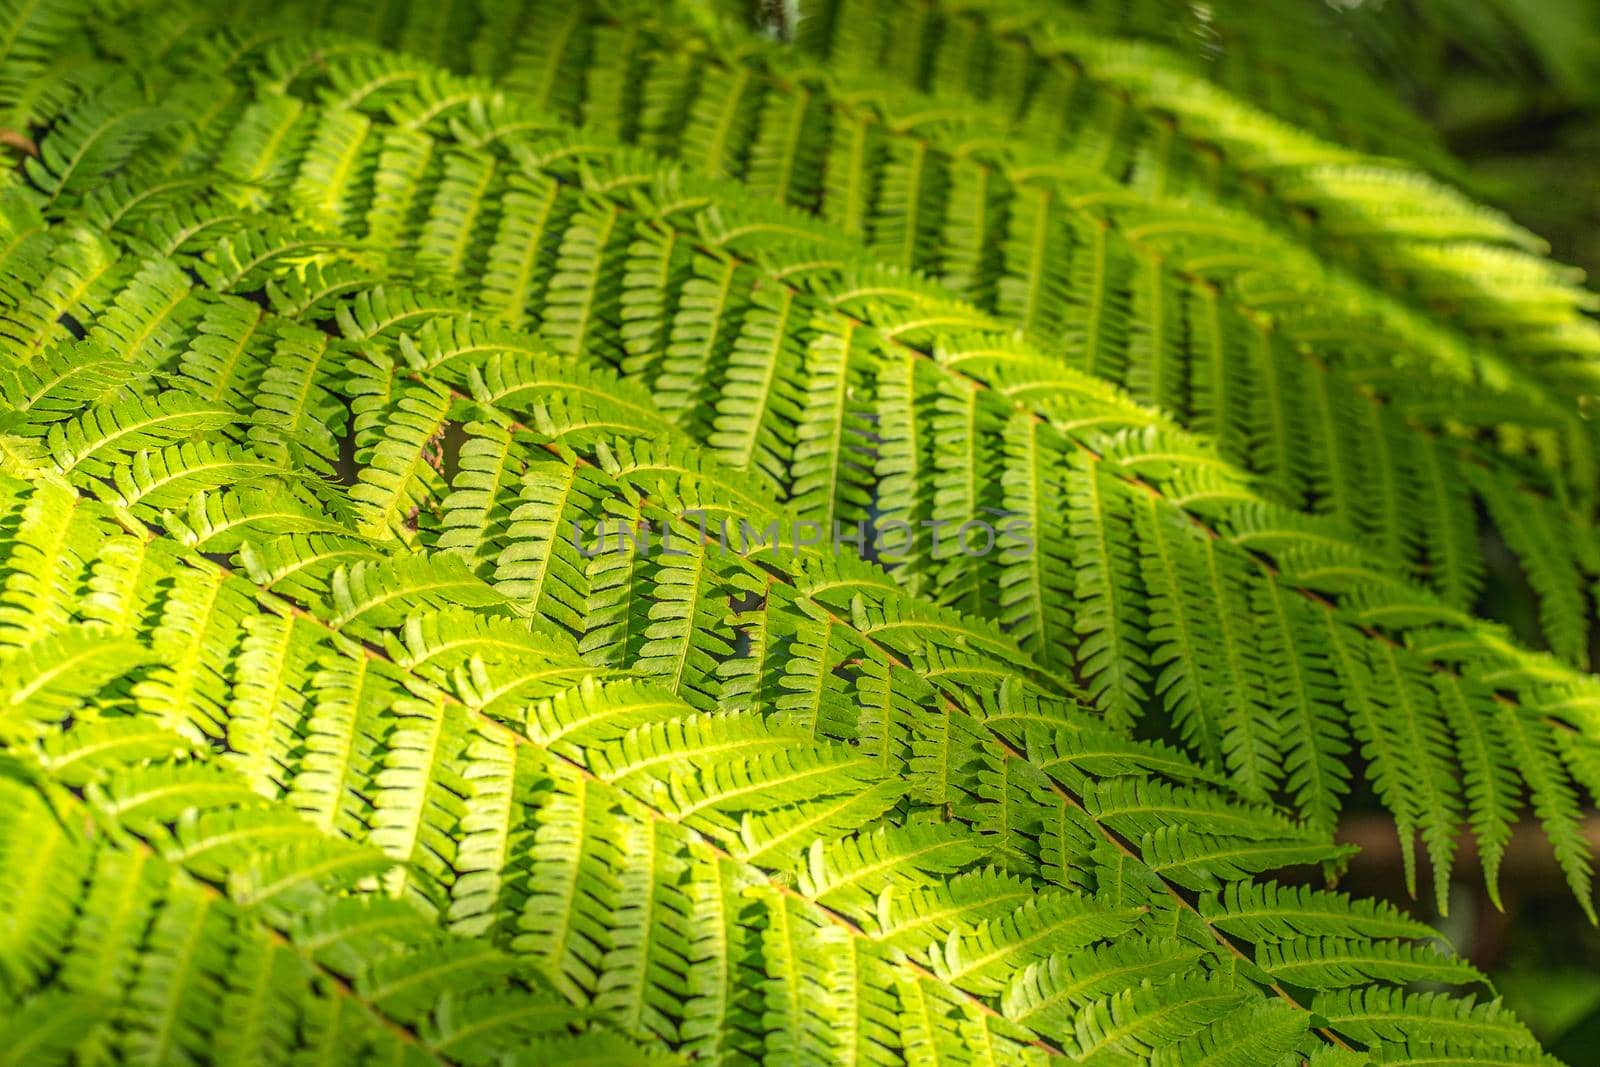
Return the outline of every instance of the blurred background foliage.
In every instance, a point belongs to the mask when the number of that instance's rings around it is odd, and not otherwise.
[[[1467,185],[1480,197],[1500,204],[1550,242],[1555,257],[1584,268],[1592,280],[1600,269],[1600,44],[1600,2],[1591,0],[1413,0],[1403,3],[1364,3],[1345,13],[1370,69],[1381,75],[1463,165]]]
[[[1413,160],[1503,209],[1549,242],[1552,256],[1586,271],[1591,289],[1600,273],[1600,0],[1216,0],[1188,5],[1183,17],[1162,19],[1153,4],[1072,4],[1080,13],[1116,22],[1121,32],[1161,38],[1201,63],[1208,76],[1280,117],[1315,129],[1331,140]],[[1495,910],[1479,887],[1464,881],[1457,887],[1449,919],[1439,922],[1453,943],[1493,975],[1498,990],[1562,1060],[1575,1065],[1600,1063],[1600,932],[1585,921],[1541,847],[1531,846],[1509,858],[1505,913]],[[1343,883],[1349,888],[1405,901],[1398,848],[1386,825],[1353,812],[1344,832],[1365,850]],[[1510,555],[1487,546],[1500,561],[1486,591],[1490,613],[1515,625],[1524,641],[1539,643],[1532,600]],[[1591,836],[1600,836],[1600,823],[1591,818]]]
[[[1548,240],[1554,257],[1584,269],[1592,281],[1600,271],[1600,30],[1600,0],[1211,0],[1185,4],[1086,0],[1065,5],[1122,33],[1164,39],[1205,66],[1210,77],[1268,110],[1341,143],[1414,160],[1509,212]]]

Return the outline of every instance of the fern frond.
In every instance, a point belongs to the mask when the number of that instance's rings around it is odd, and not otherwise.
[[[1463,995],[1485,977],[1399,908],[1292,886],[1349,858],[1332,834],[1357,764],[1396,821],[1412,891],[1420,832],[1442,912],[1461,829],[1472,830],[1491,885],[1525,800],[1586,907],[1592,887],[1579,790],[1595,791],[1600,698],[1585,673],[1595,437],[1572,403],[1573,361],[1502,334],[1567,329],[1580,299],[1516,229],[1443,188],[1258,115],[1159,49],[995,4],[814,4],[797,49],[690,5],[290,6],[245,36],[208,5],[99,10],[92,31],[19,21],[20,70],[64,69],[4,106],[52,116],[0,209],[0,444],[0,664],[5,665],[0,984],[21,1047],[91,1062],[318,1058],[342,1062],[1196,1062],[1540,1062],[1536,1041],[1507,1011]],[[1554,657],[1524,650],[1479,609],[1478,507],[1527,568]],[[1361,275],[1375,270],[1410,287],[1391,297]]]

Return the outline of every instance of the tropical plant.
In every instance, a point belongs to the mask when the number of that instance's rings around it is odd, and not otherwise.
[[[963,0],[768,5],[487,0],[480,3],[0,2],[0,107],[16,162],[0,195],[0,806],[0,1062],[31,1063],[770,1063],[1553,1064],[1479,971],[1405,910],[1339,892],[1338,816],[1358,784],[1394,816],[1410,886],[1442,910],[1464,831],[1492,895],[1513,823],[1530,808],[1579,901],[1594,916],[1582,797],[1600,795],[1600,687],[1588,672],[1597,581],[1593,299],[1524,231],[1410,164],[1328,141],[1345,127],[1270,115],[1149,32],[1156,16]],[[1523,638],[1480,603],[1486,548],[1511,549],[1538,599],[1539,632]],[[1349,119],[1379,148],[1399,108],[1378,102]],[[893,550],[861,532],[893,524],[908,534]],[[942,531],[989,530],[984,551]]]

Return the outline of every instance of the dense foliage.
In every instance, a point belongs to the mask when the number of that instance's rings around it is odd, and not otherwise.
[[[0,191],[0,1020],[0,1062],[43,1063],[766,1063],[1553,1064],[1476,968],[1403,910],[1339,893],[1338,817],[1357,788],[1393,813],[1411,886],[1441,910],[1464,832],[1492,895],[1515,820],[1530,811],[1586,913],[1595,914],[1581,805],[1600,792],[1600,684],[1588,673],[1600,548],[1594,536],[1600,337],[1586,293],[1532,235],[1428,174],[1449,166],[1377,92],[1340,91],[1337,55],[1309,68],[1295,107],[1163,44],[1163,5],[857,0],[778,5],[487,0],[457,3],[0,1],[0,124],[16,164]],[[1535,649],[1480,603],[1488,550],[1511,550],[1538,599]],[[728,543],[707,530],[793,528],[823,530],[817,544]],[[895,552],[827,534],[894,522],[912,534]],[[936,533],[993,524],[992,552]]]

